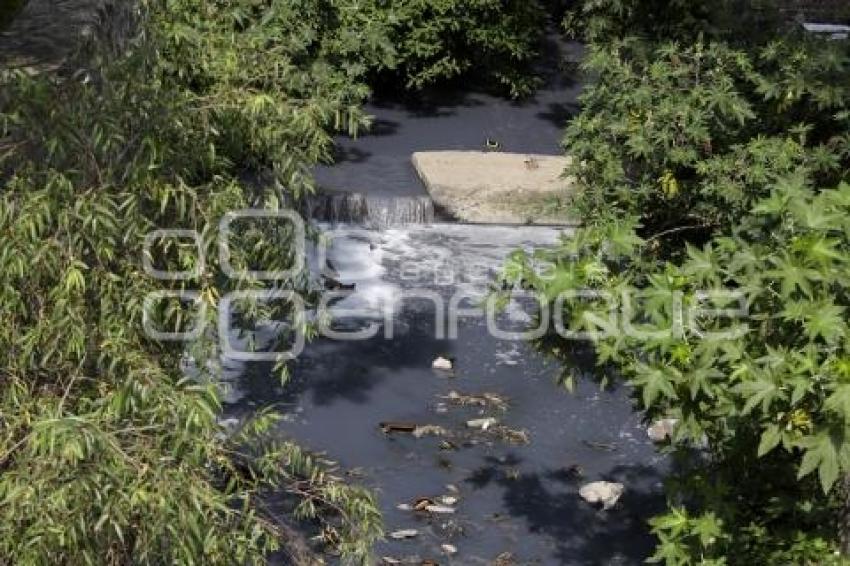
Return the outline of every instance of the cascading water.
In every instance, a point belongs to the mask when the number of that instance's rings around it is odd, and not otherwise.
[[[342,224],[352,224],[375,229],[416,224],[427,224],[435,221],[435,208],[432,200],[427,196],[381,196],[343,192],[322,192],[307,198],[305,216],[319,222],[325,222],[333,225]]]

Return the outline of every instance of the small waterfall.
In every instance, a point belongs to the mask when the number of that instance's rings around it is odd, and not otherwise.
[[[435,207],[429,196],[384,196],[342,192],[321,192],[307,199],[305,215],[311,219],[332,224],[348,223],[376,229],[415,224],[429,224],[435,221]]]

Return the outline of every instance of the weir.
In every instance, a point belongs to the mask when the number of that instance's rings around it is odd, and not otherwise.
[[[434,203],[428,195],[416,196],[372,195],[350,192],[335,192],[325,191],[308,197],[303,214],[308,218],[333,225],[342,224],[352,224],[376,229],[417,224],[429,224],[436,220]]]

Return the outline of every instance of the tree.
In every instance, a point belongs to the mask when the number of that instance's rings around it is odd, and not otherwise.
[[[844,400],[848,294],[844,284],[850,251],[846,221],[848,153],[848,44],[821,41],[774,28],[774,36],[729,40],[729,31],[701,18],[665,19],[659,34],[653,16],[636,3],[614,3],[627,8],[597,20],[586,68],[594,79],[583,98],[583,113],[569,126],[564,144],[575,159],[572,170],[580,189],[577,205],[588,222],[573,239],[535,259],[518,254],[508,280],[535,288],[554,303],[564,290],[589,288],[605,292],[594,300],[568,299],[560,303],[569,329],[589,333],[603,375],[629,382],[647,418],[672,417],[678,422],[670,447],[681,469],[669,484],[670,512],[652,522],[660,541],[654,560],[671,564],[827,563],[836,560],[843,503],[839,478],[850,471],[850,449]],[[533,270],[536,259],[556,262],[555,273],[543,278]],[[600,4],[590,1],[584,11],[599,19]],[[627,34],[633,17],[640,37]],[[618,310],[617,324],[611,323],[610,310]],[[557,353],[571,351],[555,340]]]
[[[281,489],[301,501],[295,515],[317,519],[326,540],[346,556],[366,563],[372,542],[382,531],[372,494],[335,478],[331,467],[289,442],[272,439],[273,414],[262,414],[230,435],[217,421],[220,405],[215,385],[215,336],[204,337],[191,349],[199,374],[191,380],[182,373],[182,349],[151,340],[142,330],[144,299],[154,290],[197,290],[211,318],[221,294],[230,289],[259,288],[258,281],[221,282],[214,259],[199,277],[169,285],[144,276],[140,266],[146,234],[159,227],[190,229],[199,233],[209,261],[213,230],[224,213],[250,207],[278,209],[288,197],[310,190],[309,168],[330,153],[330,132],[340,127],[355,131],[367,122],[358,107],[368,90],[362,81],[366,58],[380,57],[386,40],[379,30],[349,34],[359,15],[346,0],[296,3],[157,1],[146,2],[142,31],[127,55],[103,61],[86,77],[28,76],[25,72],[5,76],[0,95],[3,189],[0,195],[0,309],[4,320],[0,344],[0,556],[19,564],[262,563],[283,534],[263,505],[264,490]],[[287,244],[286,230],[262,233],[258,249],[255,233],[239,232],[232,243],[236,264],[283,268],[289,259],[269,250]],[[189,272],[199,261],[193,245],[168,240],[156,246],[160,268]],[[150,314],[160,329],[185,330],[193,318],[181,305],[167,302]],[[244,170],[263,172],[268,183],[242,184]],[[281,284],[299,290],[298,277]]]

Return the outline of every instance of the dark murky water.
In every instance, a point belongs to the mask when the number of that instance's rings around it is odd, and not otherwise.
[[[316,178],[320,186],[339,191],[362,192],[374,195],[412,196],[426,194],[410,162],[411,154],[416,151],[439,150],[484,150],[487,138],[500,142],[504,151],[549,154],[560,154],[564,127],[571,116],[575,114],[580,86],[571,74],[564,72],[565,60],[578,61],[581,50],[577,45],[552,46],[554,51],[563,53],[564,60],[557,56],[546,62],[542,72],[545,84],[531,99],[515,102],[485,94],[468,92],[427,92],[415,98],[408,96],[402,99],[378,96],[365,110],[375,116],[374,126],[370,132],[356,140],[345,138],[339,139],[336,165],[318,168]]]
[[[342,281],[357,283],[356,293],[336,307],[376,309],[392,304],[394,339],[379,337],[359,342],[320,340],[309,345],[293,366],[294,380],[282,390],[263,366],[231,367],[231,411],[235,416],[274,404],[290,416],[280,432],[362,474],[362,481],[377,491],[388,532],[412,528],[421,531],[416,539],[381,543],[377,556],[432,559],[442,564],[487,564],[502,552],[511,552],[520,564],[639,564],[653,546],[644,521],[662,504],[660,485],[663,465],[633,412],[626,389],[602,392],[594,383],[584,382],[572,396],[554,383],[559,368],[522,341],[499,340],[489,334],[484,317],[461,317],[456,340],[437,339],[433,300],[400,299],[406,292],[434,292],[448,303],[457,292],[472,299],[460,304],[470,308],[486,289],[485,267],[495,268],[506,254],[520,246],[551,245],[561,235],[558,229],[541,227],[493,227],[440,224],[375,231],[341,230],[328,254]],[[603,479],[625,483],[627,492],[617,508],[603,513],[582,501],[576,490],[584,483]],[[442,438],[384,434],[377,425],[382,420],[441,426],[461,436],[456,449],[440,449]],[[491,415],[510,428],[528,431],[529,445],[512,445],[489,436],[470,434],[465,421]],[[445,407],[441,398],[453,390],[465,393],[494,392],[510,399],[508,411]],[[449,483],[459,490],[456,514],[429,517],[396,508],[421,496],[450,495]],[[524,328],[523,310],[516,307],[497,317],[502,330]],[[437,355],[458,359],[453,378],[430,367]],[[448,542],[460,551],[449,561],[439,547]],[[364,312],[361,321],[373,320]]]
[[[343,227],[328,254],[341,282],[356,284],[356,294],[336,306],[372,310],[352,322],[360,327],[380,318],[379,308],[393,305],[393,339],[380,336],[360,342],[317,340],[293,363],[293,381],[281,390],[265,365],[231,366],[225,379],[231,388],[228,411],[236,417],[272,405],[289,415],[280,432],[360,473],[363,482],[377,492],[388,530],[418,529],[417,538],[380,543],[375,555],[459,565],[488,564],[507,551],[521,564],[637,564],[647,557],[653,545],[645,520],[664,506],[660,483],[666,465],[649,441],[625,389],[603,392],[591,381],[583,381],[572,396],[554,383],[560,369],[525,342],[492,337],[482,316],[461,317],[456,340],[437,339],[433,299],[399,300],[400,293],[434,293],[447,303],[456,292],[480,298],[488,280],[480,274],[495,268],[517,246],[552,245],[561,234],[556,228],[425,224],[371,231]],[[516,103],[477,93],[424,95],[414,102],[378,98],[366,108],[376,116],[374,131],[358,140],[339,139],[338,164],[317,170],[318,182],[327,189],[359,194],[320,205],[346,214],[318,214],[384,226],[431,221],[433,210],[419,207],[425,192],[409,161],[413,151],[447,149],[481,150],[487,137],[500,142],[505,151],[558,154],[564,124],[575,110],[579,87],[553,60],[549,62],[545,85],[532,100]],[[602,479],[625,483],[626,491],[618,507],[600,512],[579,498],[578,489],[583,483]],[[491,415],[511,429],[527,431],[530,444],[512,445],[489,435],[469,433],[466,420]],[[445,406],[443,397],[453,390],[468,394],[497,393],[511,400],[507,412]],[[451,495],[449,485],[458,490],[457,513],[430,517],[396,508],[419,497]],[[456,449],[442,445],[444,438],[384,434],[378,426],[382,420],[441,426],[452,434]],[[499,327],[520,329],[528,322],[517,308],[498,317]],[[430,368],[437,355],[457,358],[453,378]],[[440,548],[448,542],[459,552],[449,559]],[[565,46],[575,61],[577,48]]]

